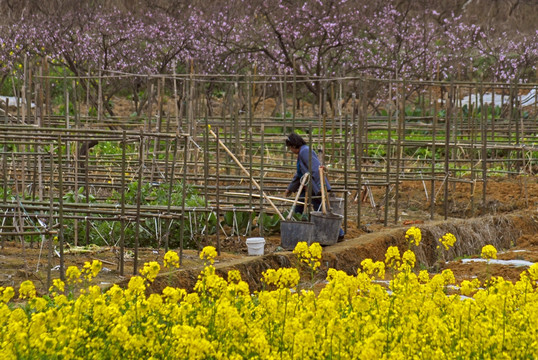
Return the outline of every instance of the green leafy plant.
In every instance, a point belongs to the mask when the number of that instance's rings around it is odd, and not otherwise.
[[[237,211],[228,211],[224,213],[223,220],[221,224],[228,226],[232,228],[232,235],[240,235],[240,233],[246,230],[248,225],[252,223],[256,216],[255,212],[241,211]]]
[[[84,187],[80,187],[76,192],[72,190],[63,195],[63,200],[64,202],[69,203],[86,202],[86,198],[85,189]],[[89,193],[88,199],[89,199],[88,203],[94,203],[96,199],[94,195],[90,194]]]
[[[258,217],[258,224],[262,226],[262,227],[265,232],[272,233],[278,231],[280,228],[280,216],[277,214],[273,214],[261,213]]]

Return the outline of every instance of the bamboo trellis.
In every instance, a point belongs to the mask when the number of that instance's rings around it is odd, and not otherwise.
[[[450,189],[457,183],[467,184],[471,194],[481,185],[483,198],[470,204],[473,211],[486,204],[488,178],[493,175],[516,175],[532,171],[536,166],[538,125],[536,91],[538,85],[456,82],[430,82],[352,78],[307,79],[296,76],[209,76],[189,74],[145,76],[149,84],[147,106],[134,116],[112,116],[104,112],[102,86],[95,89],[100,93],[88,95],[89,88],[79,88],[76,78],[32,78],[21,92],[33,100],[14,108],[11,103],[0,103],[0,236],[2,240],[19,239],[23,244],[33,241],[50,241],[57,235],[59,241],[88,246],[91,234],[98,231],[98,224],[106,221],[120,224],[120,237],[114,241],[123,256],[126,247],[138,248],[144,221],[156,223],[153,246],[168,248],[172,240],[170,229],[179,225],[179,248],[184,248],[184,231],[195,219],[203,219],[197,237],[209,238],[209,219],[216,216],[218,225],[225,211],[274,214],[265,194],[280,197],[296,168],[284,145],[285,134],[295,130],[309,137],[328,169],[333,192],[345,198],[345,222],[361,223],[366,205],[384,208],[383,222],[399,222],[402,210],[398,201],[401,184],[410,181],[423,182],[431,217],[449,215]],[[57,115],[52,109],[45,84],[60,80],[64,83],[65,115]],[[352,203],[350,194],[380,186],[386,193],[378,205],[370,195],[370,204]],[[151,189],[166,188],[167,197],[156,205],[142,190],[144,184]],[[139,76],[127,74],[100,74],[92,78],[98,84]],[[196,189],[203,201],[193,206],[186,203],[186,188]],[[319,82],[322,93],[315,98],[306,91],[305,82]],[[176,184],[182,184],[181,203],[172,202]],[[98,99],[97,114],[91,112],[84,99]],[[489,102],[484,101],[485,94],[501,95],[501,103]],[[237,160],[219,150],[218,140],[232,151]],[[228,236],[222,226],[216,225],[216,233]],[[283,209],[288,206],[285,201],[275,204]],[[124,275],[124,264],[121,259],[119,272]],[[130,226],[135,228],[134,234],[127,232]],[[174,104],[164,109],[166,101]]]

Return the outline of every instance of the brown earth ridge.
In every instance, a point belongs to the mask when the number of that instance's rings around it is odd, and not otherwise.
[[[422,233],[422,241],[419,247],[411,247],[417,258],[417,263],[428,269],[439,271],[443,268],[451,268],[455,274],[458,282],[475,277],[485,280],[485,263],[472,264],[472,269],[461,262],[461,258],[474,254],[480,254],[481,248],[488,243],[495,246],[499,252],[509,249],[526,249],[530,260],[538,262],[538,211],[523,211],[506,215],[488,216],[468,219],[445,221],[433,221],[429,223],[418,225]],[[377,261],[384,261],[386,249],[390,246],[397,246],[401,253],[409,248],[405,238],[405,233],[409,226],[400,226],[370,233],[323,248],[322,264],[316,278],[319,282],[326,277],[327,269],[332,268],[344,271],[349,274],[356,274],[361,262],[367,258]],[[301,267],[292,251],[281,251],[257,257],[244,257],[221,262],[215,265],[216,273],[225,278],[229,270],[241,271],[242,279],[248,283],[251,291],[262,290],[262,273],[270,268],[291,267]],[[183,269],[159,276],[148,291],[160,293],[165,286],[172,286],[192,290],[198,278],[201,267]],[[446,254],[446,262],[438,264],[438,239],[447,232],[455,235],[457,239],[455,246]],[[489,270],[491,275],[500,276],[513,281],[517,280],[524,269],[493,265]],[[119,284],[124,288],[129,280],[125,280]],[[507,257],[499,253],[499,258]],[[460,259],[456,261],[449,260]]]

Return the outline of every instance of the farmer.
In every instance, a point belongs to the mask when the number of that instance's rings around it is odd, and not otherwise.
[[[320,173],[319,169],[321,165],[316,153],[310,149],[302,137],[295,133],[291,133],[286,140],[286,145],[293,154],[297,155],[297,170],[292,180],[288,186],[285,192],[286,197],[299,189],[301,178],[304,174],[309,172],[309,167],[310,153],[311,155],[311,195],[312,193],[311,202],[315,211],[319,211],[321,207],[321,186]],[[298,204],[295,209],[295,213],[303,213],[304,209],[304,206]],[[325,186],[327,191],[331,191],[331,186],[325,178]],[[339,240],[344,239],[344,231],[340,228]],[[301,201],[304,202],[305,190],[303,189],[301,193]]]

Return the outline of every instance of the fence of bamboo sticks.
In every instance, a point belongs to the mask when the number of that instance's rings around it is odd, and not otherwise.
[[[27,76],[15,104],[0,103],[0,238],[2,242],[18,240],[23,244],[44,242],[50,245],[57,236],[62,260],[63,244],[88,245],[95,241],[117,246],[120,252],[119,273],[124,274],[123,254],[126,248],[134,248],[136,273],[137,250],[140,245],[181,249],[198,244],[214,235],[217,248],[221,250],[219,236],[230,236],[220,224],[226,213],[274,214],[263,195],[267,193],[277,199],[277,206],[288,206],[281,196],[295,170],[295,161],[284,146],[285,135],[293,131],[301,133],[312,148],[316,149],[328,170],[333,191],[344,198],[345,220],[361,223],[365,205],[360,201],[353,203],[349,194],[358,193],[365,187],[381,187],[385,192],[382,202],[384,224],[397,223],[400,217],[399,188],[406,181],[422,181],[431,207],[430,218],[449,215],[449,194],[455,183],[466,183],[471,194],[481,185],[483,198],[469,205],[473,210],[486,204],[488,177],[498,175],[511,176],[536,171],[538,150],[537,85],[364,79],[350,78],[309,79],[279,76],[232,76],[99,74],[89,79]],[[140,81],[142,77],[147,85],[146,105],[133,115],[112,115],[105,110],[106,85],[114,81]],[[52,105],[50,83],[64,83],[63,113]],[[248,171],[248,177],[209,133],[210,128]],[[105,222],[109,227],[112,237],[101,234]],[[78,85],[89,82],[100,85],[94,87]],[[308,88],[321,89],[315,96]],[[250,221],[245,234],[253,227]]]

